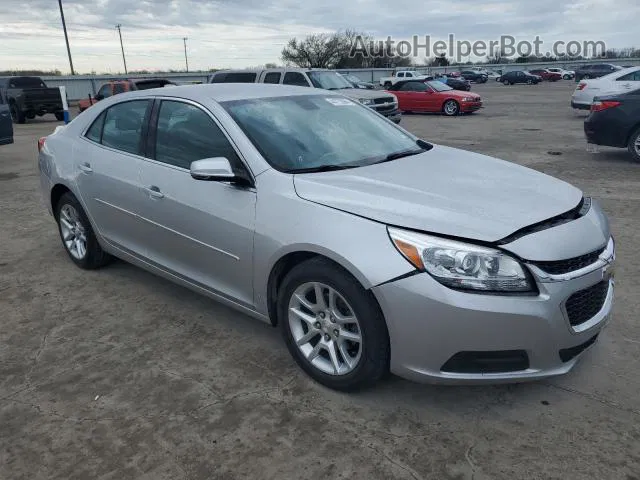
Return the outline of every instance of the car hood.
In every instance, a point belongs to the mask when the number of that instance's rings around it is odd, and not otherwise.
[[[392,95],[385,91],[379,91],[355,88],[351,88],[347,89],[343,89],[332,91],[334,92],[342,94],[356,100],[363,99],[367,99],[384,98],[391,97],[390,100],[393,100]]]
[[[303,199],[390,225],[440,234],[491,242],[500,240],[520,229],[566,212],[577,206],[582,198],[582,192],[565,182],[516,164],[486,156],[435,144],[433,149],[421,154],[370,166],[331,172],[300,174],[294,175],[294,183],[297,194]]]
[[[444,95],[448,97],[452,97],[459,100],[471,97],[480,102],[481,98],[478,94],[460,90],[453,89],[455,90],[451,90],[439,92],[440,95]]]

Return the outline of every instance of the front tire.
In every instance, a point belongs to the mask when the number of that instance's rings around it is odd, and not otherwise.
[[[634,161],[640,162],[640,128],[638,128],[631,136],[628,143],[628,149]]]
[[[58,224],[60,236],[64,247],[72,261],[79,267],[85,269],[95,269],[105,265],[112,259],[107,253],[103,251],[97,240],[87,216],[79,202],[73,194],[66,192],[60,199],[55,208],[55,218]]]
[[[23,124],[26,122],[26,118],[25,113],[20,110],[15,103],[12,103],[10,107],[10,111],[12,119],[15,123],[19,124]]]
[[[460,105],[454,100],[448,100],[444,103],[443,108],[443,113],[448,116],[455,116],[459,114],[460,112]]]
[[[571,78],[571,76],[569,75],[564,75],[563,78],[565,80],[570,80]]]
[[[285,277],[279,289],[278,298],[278,320],[286,345],[297,364],[312,378],[323,385],[336,390],[349,391],[360,389],[373,385],[388,372],[390,352],[388,332],[382,313],[372,294],[366,291],[353,276],[328,260],[318,257],[297,265]]]
[[[510,82],[507,80],[503,80],[502,84],[506,86],[510,85]]]
[[[390,82],[385,82],[384,84],[384,88],[386,89],[390,89],[388,88],[392,87],[392,83]]]
[[[63,121],[64,119],[64,112],[55,112],[55,114],[54,114],[57,121]]]
[[[534,83],[533,80],[529,79],[526,81],[527,85],[532,85]]]

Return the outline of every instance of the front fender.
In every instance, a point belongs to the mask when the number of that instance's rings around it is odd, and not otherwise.
[[[272,270],[279,260],[290,253],[299,252],[308,252],[321,255],[337,263],[350,273],[367,289],[413,271],[414,267],[399,254],[388,235],[386,225],[336,209],[320,205],[298,197],[293,186],[293,176],[270,170],[257,177],[257,188],[256,227],[254,243],[254,299],[257,310],[266,315],[268,311],[268,280]]]

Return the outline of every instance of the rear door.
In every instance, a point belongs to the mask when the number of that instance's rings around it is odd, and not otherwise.
[[[13,125],[9,107],[8,103],[5,96],[4,90],[0,89],[0,145],[5,144],[13,143]]]
[[[76,142],[73,153],[75,166],[77,170],[76,181],[82,199],[100,234],[110,243],[127,252],[141,257],[146,255],[146,242],[151,230],[148,224],[140,220],[141,207],[145,199],[140,181],[140,175],[148,120],[150,113],[152,101],[147,99],[136,99],[115,104],[100,114],[84,134],[83,141]]]

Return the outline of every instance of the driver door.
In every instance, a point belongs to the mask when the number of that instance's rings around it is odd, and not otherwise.
[[[252,262],[255,218],[256,192],[253,187],[241,187],[229,183],[194,179],[190,174],[190,166],[193,161],[207,158],[224,157],[228,159],[237,175],[252,177],[228,138],[209,112],[200,106],[176,99],[156,101],[151,123],[147,158],[141,169],[141,181],[145,198],[142,215],[154,229],[147,242],[149,259],[166,270],[195,284],[249,307],[253,305]]]

